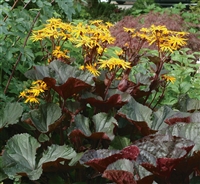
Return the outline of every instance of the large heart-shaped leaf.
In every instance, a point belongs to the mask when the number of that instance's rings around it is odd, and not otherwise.
[[[129,183],[148,184],[152,184],[154,179],[153,175],[143,167],[133,160],[124,159],[120,159],[110,164],[103,173],[102,177],[108,178],[108,179],[120,184]]]
[[[102,173],[105,171],[108,165],[120,159],[124,159],[123,158],[131,160],[136,160],[137,157],[139,153],[139,149],[136,146],[132,145],[127,147],[120,151],[116,150],[108,150],[104,149],[100,150],[90,150],[86,152],[80,160],[80,163],[88,165],[92,167],[98,171]]]
[[[113,129],[114,131],[115,126],[117,126],[117,120],[111,116],[105,113],[98,113],[92,117],[93,122],[95,126],[95,128],[94,132],[91,132],[90,127],[91,122],[90,122],[89,118],[79,114],[74,118],[75,124],[74,124],[68,129],[70,138],[77,137],[85,137],[95,139],[106,139],[113,140],[114,138]]]
[[[113,181],[117,184],[122,184],[126,183],[131,184],[136,184],[138,183],[134,180],[133,169],[133,162],[127,159],[120,159],[115,162],[110,164],[104,172],[102,176],[112,181]]]
[[[40,146],[36,139],[28,134],[24,133],[25,134],[19,134],[14,136],[10,139],[8,140],[3,153],[2,160],[2,167],[4,172],[9,176],[14,176],[18,173],[26,173],[31,180],[35,180],[39,178],[42,173],[42,168],[37,168],[36,159],[36,151]]]
[[[158,111],[153,112],[153,120],[151,128],[154,130],[158,130],[166,127],[169,126],[165,123],[163,122],[169,117],[170,117],[176,113],[176,112],[171,109],[171,108],[167,106],[163,106],[161,107],[157,110]]]
[[[48,66],[44,66],[39,65],[35,66],[30,70],[25,73],[25,76],[30,79],[35,80],[41,80],[45,77],[50,77],[50,73],[49,68]]]
[[[103,100],[102,97],[98,96],[96,96],[93,94],[86,93],[81,96],[83,101],[83,102],[88,103],[92,106],[98,108],[96,109],[100,109],[103,112],[107,112],[112,109],[115,108],[119,108],[121,107],[128,102],[131,96],[127,93],[123,93],[113,94],[111,96],[110,92],[106,99]]]
[[[129,139],[125,137],[120,136],[116,135],[118,136],[115,136],[114,140],[112,141],[109,147],[109,149],[119,149],[119,150],[124,148],[125,147],[129,146],[130,144],[131,146],[131,142],[130,139]]]
[[[54,60],[47,66],[36,66],[32,69],[26,72],[25,75],[28,78],[35,80],[41,79],[41,80],[46,77],[53,78],[55,79],[58,85],[62,85],[63,84],[71,77],[81,80],[90,85],[94,85],[93,76],[90,72],[79,70],[76,66],[72,66],[65,63],[61,62],[58,60]]]
[[[55,104],[51,103],[47,103],[40,106],[39,109],[33,110],[29,112],[29,115],[31,120],[33,124],[39,131],[43,133],[47,132],[51,130],[51,125],[52,125],[60,118],[61,114],[61,110],[59,106]]]
[[[133,144],[139,147],[140,153],[136,161],[148,170],[156,175],[162,176],[165,177],[169,177],[170,174],[173,168],[190,152],[194,145],[193,141],[187,140],[183,138],[170,136],[171,135],[149,135],[140,140],[134,142]]]
[[[195,145],[194,146],[192,150],[192,152],[200,150],[200,122],[196,122],[192,123],[187,123],[189,124],[183,123],[179,123],[169,126],[168,127],[163,129],[158,132],[158,134],[167,135],[175,136],[180,137],[182,137],[189,140],[193,141]],[[194,115],[195,117],[195,114]]]
[[[93,121],[95,126],[95,132],[100,132],[104,134],[108,137],[109,137],[110,140],[113,140],[114,138],[113,129],[114,131],[115,126],[119,125],[118,124],[117,121],[114,117],[110,116],[106,113],[99,113],[95,115],[92,118]]]
[[[86,117],[80,114],[79,114],[77,115],[76,115],[74,119],[75,123],[68,129],[69,133],[70,138],[71,137],[75,137],[79,136],[79,135],[88,137],[91,136],[92,132],[91,133],[89,126],[90,128],[90,122],[89,118]]]
[[[70,147],[66,145],[61,146],[57,145],[51,145],[43,154],[43,155],[38,164],[38,168],[39,167],[44,164],[49,162],[53,162],[57,160],[59,158],[63,159],[63,160],[67,159],[68,160],[74,158],[76,156],[76,152]]]
[[[52,78],[44,78],[43,80],[48,86],[49,87],[53,89],[65,100],[70,97],[74,95],[75,94],[76,94],[85,89],[90,87],[90,85],[79,79],[74,78],[70,77],[71,78],[68,78],[66,82],[64,84],[60,85],[61,86],[56,85],[56,80]]]
[[[152,116],[152,110],[149,108],[135,101],[134,98],[131,98],[127,104],[122,107],[122,108],[118,110],[118,115],[126,119],[130,122],[134,124],[144,135],[147,135],[154,132],[148,127],[150,127],[152,126],[151,114]]]
[[[189,178],[193,172],[194,174],[196,169],[196,171],[200,171],[200,151],[196,152],[194,152],[192,156],[188,157],[187,157],[178,164],[172,172],[170,177],[171,181],[173,181],[177,183],[185,183],[185,181],[189,181]]]
[[[59,162],[65,160],[71,159],[76,156],[76,152],[70,147],[66,145],[61,146],[57,145],[53,145],[49,146],[47,150],[42,154],[42,158],[37,162],[38,158],[36,158],[36,152],[40,145],[36,139],[30,135],[26,133],[22,134],[19,134],[14,136],[10,139],[8,141],[5,147],[2,158],[2,169],[9,177],[13,177],[18,174],[26,174],[31,180],[35,180],[39,179],[42,173],[43,169],[43,168],[48,169],[48,163],[52,163],[56,162],[57,167],[59,163]]]
[[[65,63],[61,62],[57,60],[51,62],[49,66],[50,70],[51,71],[55,72],[55,77],[54,77],[58,83],[58,84],[62,84],[64,83],[71,77],[82,80],[83,81],[88,84],[93,85],[94,85],[93,77],[94,77],[90,72],[81,70],[78,67],[74,66],[68,65]]]
[[[0,129],[4,127],[6,127],[10,124],[14,124],[18,122],[19,117],[22,115],[23,109],[23,108],[19,103],[15,102],[16,103],[7,103],[5,107],[1,109],[0,114],[1,118],[0,119]]]

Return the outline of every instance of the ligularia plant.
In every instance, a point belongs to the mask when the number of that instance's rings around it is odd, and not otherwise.
[[[187,44],[187,33],[168,30],[164,25],[147,27],[139,30],[124,27],[124,31],[130,38],[121,48],[114,46],[115,39],[110,32],[112,24],[98,20],[86,22],[77,22],[65,23],[60,19],[52,18],[44,25],[42,29],[34,30],[31,38],[33,42],[39,42],[43,53],[40,64],[35,66],[24,74],[28,79],[33,80],[32,84],[21,92],[19,101],[24,101],[24,111],[19,102],[7,105],[2,111],[2,120],[0,120],[0,130],[9,130],[15,125],[21,131],[6,141],[0,160],[0,170],[3,179],[18,180],[28,183],[32,182],[51,183],[55,181],[59,183],[103,183],[114,182],[118,184],[128,183],[132,184],[147,183],[175,183],[178,176],[180,183],[187,183],[193,174],[195,178],[199,173],[200,143],[199,137],[200,131],[199,112],[192,113],[200,108],[193,105],[196,101],[188,101],[183,105],[190,110],[182,112],[167,106],[162,106],[163,99],[170,86],[176,85],[179,80],[174,73],[169,70],[169,66],[177,65],[173,61],[174,53],[179,51],[181,47]],[[156,50],[145,48],[152,45]]]

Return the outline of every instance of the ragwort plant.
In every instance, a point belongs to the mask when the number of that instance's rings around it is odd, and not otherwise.
[[[176,83],[176,75],[170,75],[164,67],[172,58],[172,54],[187,43],[187,33],[168,30],[165,26],[153,26],[136,30],[132,28],[124,28],[130,39],[122,48],[109,46],[116,40],[111,35],[109,29],[112,25],[98,20],[89,22],[65,23],[58,19],[53,18],[48,20],[42,29],[34,31],[31,40],[40,42],[46,61],[46,65],[37,65],[25,73],[26,77],[33,80],[32,85],[20,93],[19,97],[28,105],[29,110],[24,112],[19,102],[7,104],[2,111],[1,130],[2,133],[12,130],[12,138],[4,138],[1,144],[2,152],[0,157],[1,167],[1,180],[6,182],[10,180],[29,183],[37,182],[42,183],[73,183],[77,182],[88,183],[106,183],[110,181],[120,184],[128,183],[132,184],[149,183],[188,183],[198,179],[200,169],[199,165],[200,153],[199,135],[200,131],[199,112],[200,107],[194,106],[198,101],[188,101],[186,105],[196,112],[181,112],[166,106],[159,106],[169,83]],[[82,55],[82,63],[77,63],[71,58],[69,45],[80,49],[79,51]],[[141,49],[144,44],[154,44],[157,50],[153,56],[148,50]],[[137,41],[137,46],[131,48],[131,42],[134,37]],[[161,95],[157,96],[158,91]]]

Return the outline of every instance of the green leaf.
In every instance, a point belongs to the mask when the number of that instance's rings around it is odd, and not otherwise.
[[[39,178],[42,173],[42,168],[36,168],[36,151],[40,146],[40,145],[35,138],[26,133],[22,134],[19,134],[14,136],[10,139],[8,141],[5,147],[5,149],[2,158],[2,166],[3,170],[9,177],[13,177],[14,176],[18,173],[26,173],[30,179],[35,180]]]
[[[81,153],[77,153],[75,157],[74,156],[70,162],[69,161],[69,166],[74,166],[78,161],[79,163],[79,161],[83,155],[85,153],[83,152],[79,152]]]
[[[8,177],[4,172],[2,166],[2,156],[0,156],[0,181],[2,181]]]
[[[39,109],[33,110],[29,113],[31,120],[34,125],[40,132],[45,133],[51,130],[50,124],[51,125],[53,124],[60,118],[61,114],[61,110],[59,106],[55,104],[51,103],[47,103],[40,106]]]
[[[192,84],[186,81],[182,81],[184,82],[181,82],[180,86],[180,90],[182,94],[183,94],[187,93],[190,89],[192,85]]]
[[[0,110],[0,115],[2,118],[0,120],[0,129],[4,127],[6,127],[10,124],[14,124],[18,122],[19,117],[22,115],[23,109],[23,108],[19,103],[15,102],[16,103],[7,103],[4,109],[3,107],[1,111]]]
[[[108,165],[107,169],[105,170],[122,170],[127,171],[131,173],[133,173],[133,162],[127,159],[118,159],[117,161],[112,163],[113,164]]]
[[[46,151],[43,152],[42,157],[39,161],[39,163],[37,163],[36,152],[40,145],[35,138],[30,135],[26,133],[22,134],[19,134],[14,136],[9,140],[8,141],[5,147],[2,158],[2,167],[4,172],[10,177],[14,177],[18,174],[26,173],[30,180],[35,180],[39,179],[42,173],[43,164],[46,164],[50,162],[56,162],[59,158],[63,160],[70,159],[76,157],[76,152],[70,147],[66,145],[61,146],[57,145],[52,145],[48,147]],[[58,161],[61,162],[61,160]]]
[[[74,119],[75,123],[75,125],[71,127],[70,126],[69,132],[71,133],[73,131],[77,130],[84,134],[84,135],[89,137],[92,133],[91,132],[89,127],[90,123],[90,122],[89,118],[85,117],[82,115],[78,114]]]
[[[95,131],[98,132],[102,132],[106,134],[109,138],[111,140],[115,139],[114,138],[113,129],[114,131],[115,125],[118,125],[117,120],[113,117],[106,114],[108,113],[99,113],[95,115],[92,118],[94,122],[95,127]]]
[[[119,113],[125,114],[129,119],[139,122],[145,121],[146,122],[147,122],[150,126],[152,122],[151,119],[152,110],[149,108],[137,102],[136,102],[134,98],[131,98],[129,102],[121,108],[118,112]]]
[[[200,100],[194,99],[188,99],[187,102],[187,106],[186,104],[187,108],[187,111],[191,111],[200,110]]]
[[[123,148],[128,146],[132,144],[131,143],[130,139],[126,138],[127,137],[115,136],[114,140],[112,141],[109,147],[109,149],[116,149],[120,150],[123,149]]]
[[[109,165],[108,166],[106,170],[104,172],[102,176],[103,177],[104,177],[119,184],[126,183],[134,184],[138,183],[134,180],[133,170],[133,162],[127,159],[120,159],[115,162]]]
[[[43,155],[38,164],[38,167],[42,166],[42,164],[55,161],[59,158],[66,159],[68,160],[74,158],[76,156],[76,152],[72,148],[67,145],[60,146],[58,145],[51,145],[43,154]]]
[[[86,71],[79,70],[78,68],[70,65],[68,65],[57,60],[53,60],[48,66],[36,66],[32,69],[26,72],[25,75],[28,78],[35,80],[42,79],[46,77],[54,78],[59,86],[65,83],[70,77],[73,78],[79,79],[83,81],[88,84],[93,85],[94,83],[92,74]]]
[[[164,120],[168,118],[169,117],[170,117],[176,113],[178,112],[175,112],[170,108],[167,106],[164,106],[160,107],[157,111],[153,113],[153,118],[154,116],[151,128],[155,130],[157,130],[167,127],[167,125],[168,124],[164,123]]]
[[[152,126],[152,122],[151,118],[152,114],[152,110],[149,108],[137,102],[136,102],[134,98],[131,98],[128,103],[123,106],[122,107],[118,112],[118,115],[126,119],[131,123],[137,127],[140,132],[144,135],[148,135],[154,132],[154,131],[149,128]]]

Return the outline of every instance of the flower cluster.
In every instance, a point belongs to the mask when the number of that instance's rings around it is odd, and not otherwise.
[[[25,98],[25,100],[26,98],[25,103],[31,102],[29,103],[39,103],[39,100],[38,98],[42,92],[43,94],[47,89],[48,91],[48,88],[45,82],[41,80],[37,80],[37,81],[32,82],[32,87],[31,85],[30,89],[26,89],[20,93],[19,97]]]
[[[163,26],[159,25],[157,26],[153,25],[149,28],[141,28],[137,33],[135,29],[128,28],[124,28],[124,31],[132,34],[132,37],[138,37],[148,42],[150,44],[148,45],[156,44],[159,50],[160,50],[163,52],[172,52],[179,49],[183,46],[187,44],[186,40],[188,40],[184,37],[189,33],[184,32],[180,32],[168,30],[166,26]]]
[[[69,63],[70,59],[70,50],[66,49],[66,42],[70,43],[70,47],[73,46],[80,49],[83,58],[83,62],[79,69],[88,71],[96,77],[101,74],[101,70],[105,70],[107,76],[111,76],[109,80],[113,80],[119,78],[123,78],[123,74],[126,74],[126,78],[130,74],[131,68],[135,66],[139,61],[138,57],[143,44],[147,43],[150,45],[154,44],[158,47],[158,52],[163,54],[159,60],[154,73],[154,78],[151,78],[151,81],[156,80],[157,82],[160,75],[164,81],[174,83],[175,81],[175,77],[160,74],[165,62],[166,57],[163,56],[169,53],[169,54],[183,46],[186,45],[186,37],[187,33],[168,30],[165,26],[157,26],[153,25],[148,28],[142,28],[139,30],[124,27],[124,31],[128,33],[131,38],[139,38],[138,48],[130,48],[131,43],[126,43],[123,48],[116,47],[112,49],[111,45],[115,43],[115,38],[111,35],[110,28],[113,24],[106,22],[105,24],[102,20],[98,20],[86,22],[77,22],[65,23],[60,19],[53,18],[46,21],[48,22],[44,26],[44,28],[33,32],[31,39],[34,41],[40,41],[42,47],[47,53],[48,61],[50,62],[56,59]],[[25,103],[30,102],[39,103],[37,97],[47,89],[46,84],[42,81],[35,81],[32,88],[21,92],[20,97],[26,98]],[[47,49],[46,45],[50,40],[51,45],[51,49]],[[46,40],[46,44],[42,44]],[[109,86],[105,89],[108,90]],[[111,82],[107,84],[111,84]]]

